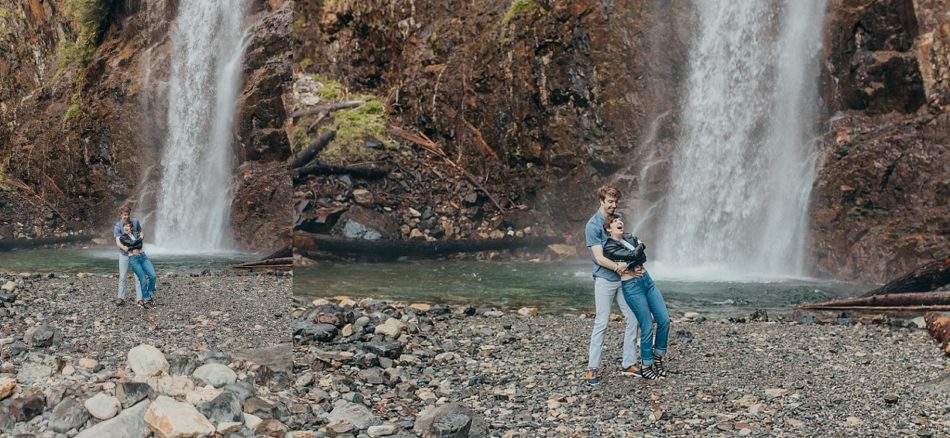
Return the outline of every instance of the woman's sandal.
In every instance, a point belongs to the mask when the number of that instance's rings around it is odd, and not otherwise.
[[[145,301],[141,300],[137,300],[136,303],[139,306],[144,309],[148,308],[146,306],[146,305]]]

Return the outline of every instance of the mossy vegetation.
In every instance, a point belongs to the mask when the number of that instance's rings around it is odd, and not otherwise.
[[[312,75],[313,79],[321,85],[317,93],[317,95],[324,100],[337,100],[342,99],[345,94],[344,87],[338,82],[320,75]]]
[[[319,134],[332,130],[336,131],[335,140],[320,154],[324,161],[334,164],[341,164],[375,160],[380,158],[381,151],[379,147],[372,147],[368,144],[374,139],[380,143],[383,148],[392,149],[397,148],[397,143],[389,137],[387,133],[388,113],[384,105],[377,97],[370,95],[361,95],[356,99],[364,102],[361,106],[333,113],[333,121],[319,129]]]
[[[502,25],[507,25],[515,18],[535,8],[536,4],[535,0],[512,0],[512,2],[502,19]]]
[[[88,65],[104,31],[110,11],[108,0],[66,0],[66,9],[71,13],[74,19],[79,26],[78,33],[72,41],[68,36],[60,41],[57,48],[57,54],[61,69],[73,64],[84,66]]]
[[[70,100],[71,104],[68,108],[64,114],[62,122],[63,128],[65,129],[70,120],[71,120],[77,116],[81,113],[81,94],[77,92],[72,95]]]

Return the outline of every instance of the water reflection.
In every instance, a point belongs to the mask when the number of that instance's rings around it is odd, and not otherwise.
[[[549,263],[424,261],[420,262],[371,264],[320,264],[315,266],[295,268],[294,294],[311,297],[329,297],[343,295],[354,297],[371,297],[413,302],[452,304],[492,305],[510,308],[534,306],[552,310],[572,312],[593,310],[593,288],[589,262],[578,261]],[[868,286],[814,279],[733,279],[703,280],[695,272],[681,278],[648,264],[672,312],[698,311],[708,316],[741,314],[759,308],[775,311],[787,311],[795,304],[848,296],[867,290]]]

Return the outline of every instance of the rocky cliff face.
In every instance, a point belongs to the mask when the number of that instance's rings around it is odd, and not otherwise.
[[[948,6],[942,1],[878,0],[838,0],[829,3],[825,40],[825,99],[829,107],[829,118],[823,138],[822,166],[815,184],[812,202],[811,239],[814,265],[819,272],[840,278],[882,281],[907,271],[919,264],[945,256],[950,248],[950,162],[947,155],[950,134],[949,91],[945,77],[950,63]]]
[[[167,120],[167,83],[170,51],[169,32],[177,12],[177,0],[147,0],[142,2],[21,0],[0,6],[0,111],[0,154],[4,185],[11,190],[0,191],[4,220],[0,227],[3,238],[48,237],[49,233],[81,230],[98,234],[115,216],[118,205],[131,201],[142,215],[152,210],[160,174],[160,156]],[[256,206],[237,201],[234,206],[235,240],[244,248],[268,250],[282,245],[289,236],[289,173],[268,164],[288,158],[290,151],[284,127],[282,97],[289,74],[290,32],[293,2],[255,1],[249,21],[253,26],[245,60],[245,85],[235,133],[236,154],[241,168],[234,179],[237,198],[257,200]],[[91,53],[85,60],[76,54],[79,41],[89,32],[88,19],[76,10],[80,3],[99,4],[99,32],[93,33]],[[259,168],[268,168],[271,176],[282,174],[280,195],[273,196],[271,184],[249,177],[260,173]]]
[[[531,226],[550,232],[576,234],[595,204],[591,189],[609,180],[636,192],[640,183],[649,184],[646,202],[663,194],[669,164],[663,161],[677,131],[677,109],[695,17],[686,2],[513,1],[509,2],[366,2],[342,0],[298,5],[295,26],[297,71],[337,79],[353,92],[384,96],[393,124],[418,131],[479,180],[507,211],[503,214],[443,160],[420,166],[435,155],[414,140],[402,138],[403,151],[385,158],[399,164],[391,178],[413,196],[395,194],[390,183],[329,178],[299,184],[295,201],[306,229],[327,231],[349,206],[359,203],[403,223],[400,238],[445,238],[468,222],[460,236],[490,237],[494,231]],[[948,37],[950,29],[943,0],[830,0],[827,7],[821,77],[825,109],[818,141],[822,163],[813,191],[809,263],[817,274],[879,282],[948,250],[948,177],[944,107],[948,98]],[[644,181],[628,173],[650,150],[659,160]],[[386,193],[368,201],[353,193]],[[409,190],[415,186],[436,187],[432,190]],[[631,199],[634,209],[643,200]]]
[[[403,223],[400,238],[482,237],[530,229],[552,233],[575,232],[597,204],[592,190],[614,175],[637,149],[652,121],[673,109],[684,74],[690,11],[668,1],[572,2],[530,1],[368,2],[342,1],[297,4],[297,70],[339,80],[353,93],[370,93],[384,98],[392,125],[421,133],[424,145],[401,137],[402,150],[386,159],[399,164],[389,181],[399,181],[394,190],[384,182],[358,181],[342,184],[335,178],[298,185],[298,206],[310,206],[312,214],[304,211],[304,221],[325,223],[327,213],[354,204],[353,190],[385,192],[372,206],[381,214],[394,216]],[[668,139],[676,118],[669,116],[658,137]],[[440,159],[435,149],[442,151],[448,160]]]

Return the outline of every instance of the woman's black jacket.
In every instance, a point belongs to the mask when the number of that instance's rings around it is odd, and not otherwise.
[[[627,234],[622,237],[636,249],[630,250],[621,242],[608,237],[603,249],[603,255],[612,261],[619,262],[626,262],[630,267],[641,265],[646,262],[645,245],[637,237]]]
[[[143,239],[136,237],[130,236],[126,234],[122,234],[119,238],[121,243],[128,248],[128,250],[142,249],[143,245]]]

